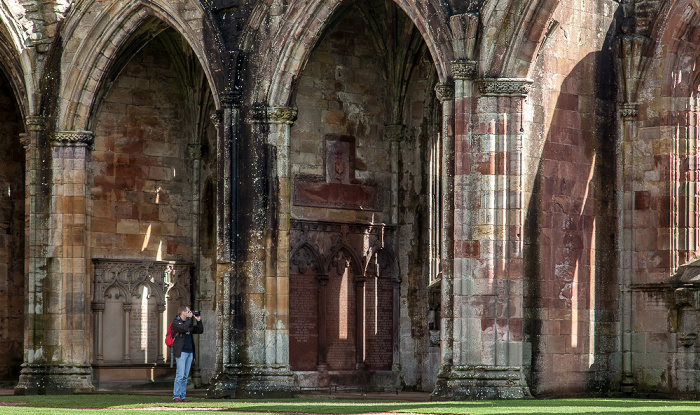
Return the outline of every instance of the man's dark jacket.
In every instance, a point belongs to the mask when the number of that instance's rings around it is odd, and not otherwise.
[[[185,333],[189,332],[190,335],[203,333],[203,323],[193,318],[188,318],[183,321],[178,314],[172,322],[171,331],[176,334],[173,344],[173,355],[175,358],[179,358],[181,354],[185,339]],[[194,341],[193,344],[193,360],[195,356],[194,349]]]

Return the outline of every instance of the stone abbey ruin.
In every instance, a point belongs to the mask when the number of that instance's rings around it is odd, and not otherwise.
[[[690,0],[2,0],[0,7],[0,343],[0,380],[20,394],[65,393],[147,384],[173,376],[163,334],[181,304],[201,311],[206,331],[198,340],[193,379],[213,397],[281,396],[327,387],[430,392],[435,399],[515,398],[623,393],[695,398],[700,393],[700,127],[700,2]]]

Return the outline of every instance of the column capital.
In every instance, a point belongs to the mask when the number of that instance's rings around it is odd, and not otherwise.
[[[46,124],[46,117],[40,116],[27,116],[26,119],[27,130],[30,132],[39,132],[45,130]]]
[[[526,97],[531,89],[534,80],[523,78],[485,78],[478,81],[480,93],[486,96],[503,96]]]
[[[619,103],[618,107],[620,116],[624,120],[632,120],[637,118],[638,114],[638,108],[639,104],[636,102],[622,102],[624,103]]]
[[[478,72],[478,62],[471,60],[457,60],[452,62],[452,66],[453,78],[456,80],[472,80],[476,79]]]
[[[450,82],[437,83],[435,87],[435,92],[438,100],[442,102],[454,100],[454,83]]]
[[[56,131],[50,136],[50,141],[53,146],[64,146],[68,147],[72,146],[79,147],[83,147],[92,145],[94,141],[94,133],[90,131]]]
[[[20,133],[19,135],[19,139],[20,143],[24,148],[26,150],[30,149],[31,143],[31,134],[27,133]]]

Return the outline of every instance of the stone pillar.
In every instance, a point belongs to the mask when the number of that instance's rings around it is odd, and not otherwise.
[[[634,227],[634,200],[635,196],[634,173],[634,136],[635,122],[638,115],[637,103],[627,103],[619,104],[622,130],[617,150],[618,178],[617,194],[618,216],[619,248],[621,257],[619,263],[621,268],[620,273],[622,279],[620,304],[621,310],[621,328],[622,368],[621,391],[627,393],[634,392],[634,378],[632,368],[632,284],[635,266]]]
[[[523,102],[533,81],[522,79],[483,79],[477,82],[481,96],[473,97],[475,62],[456,62],[455,135],[455,186],[454,191],[455,209],[454,254],[453,304],[444,304],[446,287],[443,287],[443,309],[450,308],[455,315],[449,317],[443,310],[443,320],[452,318],[453,333],[443,331],[444,338],[452,334],[452,366],[449,372],[441,371],[435,394],[441,397],[489,399],[500,398],[521,398],[529,395],[523,372],[523,284],[522,231],[523,214],[522,189],[522,166]]]
[[[208,397],[226,397],[235,395],[236,384],[235,379],[231,374],[231,369],[238,357],[239,351],[235,343],[237,334],[234,322],[238,315],[239,299],[236,295],[234,273],[236,259],[238,236],[237,212],[238,190],[238,165],[232,161],[237,159],[239,140],[238,128],[240,107],[240,94],[230,91],[221,94],[222,109],[213,112],[210,117],[216,128],[217,135],[216,158],[217,181],[216,186],[216,236],[217,240],[216,289],[216,339],[217,374],[207,392]]]
[[[240,225],[239,236],[240,242],[235,291],[240,306],[239,321],[234,323],[238,332],[235,347],[239,347],[239,358],[230,364],[230,372],[237,382],[235,397],[289,396],[295,389],[288,357],[289,343],[289,223],[290,202],[289,159],[288,155],[290,128],[296,116],[296,109],[288,107],[254,107],[247,116],[245,143],[241,145],[239,159],[246,164],[245,170],[240,170],[241,185],[246,189],[245,198],[242,192],[239,200],[241,212],[238,216],[247,225]]]
[[[365,323],[365,294],[366,276],[355,276],[354,284],[355,286],[355,291],[356,333],[356,370],[365,370],[365,340],[366,336]]]
[[[25,361],[15,392],[19,394],[48,393],[61,393],[92,390],[90,311],[87,301],[90,291],[90,282],[87,273],[87,221],[86,202],[88,193],[86,172],[93,135],[90,131],[70,131],[56,132],[51,138],[51,146],[44,155],[39,144],[45,140],[42,124],[37,118],[27,119],[30,126],[29,175],[29,195],[28,275],[27,293],[28,308],[26,316]],[[42,160],[50,160],[51,165],[44,165]],[[51,168],[51,175],[46,174],[46,168]]]
[[[400,293],[401,280],[398,275],[392,276],[393,300],[392,298],[393,303],[392,328],[393,350],[392,367],[392,371],[398,375],[401,371],[400,348],[400,305],[401,300]]]
[[[267,174],[271,184],[271,193],[270,198],[276,201],[270,204],[271,216],[269,236],[266,240],[267,252],[275,252],[271,255],[267,255],[265,267],[268,275],[265,282],[265,300],[266,308],[271,311],[266,322],[266,348],[268,355],[266,359],[278,372],[285,373],[290,371],[289,360],[289,244],[291,204],[291,188],[289,155],[291,128],[297,116],[297,109],[292,107],[272,107],[267,109],[266,121],[268,126],[267,142],[266,144]]]
[[[123,306],[124,315],[123,336],[124,341],[123,344],[123,363],[130,363],[130,327],[132,303],[124,303]]]
[[[318,284],[318,362],[317,369],[321,377],[325,377],[327,380],[327,362],[326,358],[327,348],[326,309],[327,297],[327,287],[329,280],[329,275],[325,274],[320,274],[317,276]],[[327,381],[324,385],[322,382],[319,386],[327,386]]]
[[[93,331],[94,329],[95,343],[94,345],[95,349],[95,360],[98,364],[104,362],[104,351],[103,320],[105,305],[104,300],[100,301],[92,301],[92,310],[95,317],[94,326]]]
[[[165,338],[164,326],[164,322],[166,310],[166,304],[157,304],[157,340],[158,338],[157,347],[157,363],[164,363],[165,361],[164,350],[165,352],[165,346],[164,341],[160,340]],[[99,337],[103,336],[100,332]]]
[[[454,117],[454,85],[450,83],[441,83],[436,85],[435,89],[438,100],[442,103],[442,115],[443,119],[441,132],[442,142],[441,156],[442,160],[440,173],[442,189],[441,211],[442,219],[442,242],[440,263],[441,287],[441,347],[440,366],[434,396],[442,396],[446,386],[445,382],[449,379],[453,364],[453,298],[454,222]]]

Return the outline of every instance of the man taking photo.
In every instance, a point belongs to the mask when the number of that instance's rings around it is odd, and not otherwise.
[[[173,397],[173,402],[190,402],[186,397],[186,391],[189,373],[195,354],[195,348],[192,334],[199,334],[203,333],[203,326],[199,312],[192,312],[188,306],[180,306],[178,310],[178,314],[173,321],[171,331],[176,335],[172,346],[174,359],[176,363],[176,374],[174,382]]]

